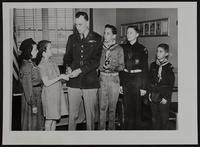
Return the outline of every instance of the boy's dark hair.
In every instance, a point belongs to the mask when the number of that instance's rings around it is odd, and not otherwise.
[[[163,48],[166,53],[169,53],[169,45],[167,44],[162,43],[157,46],[158,49],[158,47]],[[167,54],[166,58],[168,59],[169,54],[168,56]]]
[[[39,42],[38,43],[37,47],[38,51],[37,56],[35,62],[37,66],[40,62],[43,56],[43,54],[42,56],[43,52],[46,52],[47,48],[47,44],[52,42],[47,40],[43,40]]]
[[[134,29],[139,35],[139,32],[138,27],[131,25],[127,27],[127,30],[130,28]]]
[[[112,32],[112,33],[116,35],[117,33],[117,28],[115,26],[108,24],[107,25],[106,23],[105,28],[110,28]]]
[[[164,49],[165,51],[165,52],[169,53],[169,45],[167,44],[161,43],[163,44],[159,44],[158,47],[160,47]]]
[[[86,21],[88,21],[88,14],[85,12],[78,12],[75,14],[75,18],[80,18],[78,17],[83,16]]]

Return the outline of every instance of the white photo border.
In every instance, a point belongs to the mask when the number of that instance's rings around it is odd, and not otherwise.
[[[99,144],[103,145],[114,144],[125,144],[123,145],[135,144],[198,144],[197,112],[197,45],[197,2],[122,2],[80,2],[76,3],[62,2],[57,3],[53,2],[12,2],[6,3],[5,1],[2,6],[3,6],[3,124],[2,133],[3,137],[2,142],[3,145],[25,145],[29,144],[40,145],[46,144],[53,145],[61,145],[65,144],[72,145],[74,144],[79,145],[88,145]],[[179,100],[178,113],[178,130],[156,131],[79,131],[57,131],[53,132],[41,131],[11,131],[12,93],[12,63],[11,51],[12,45],[12,38],[10,38],[13,30],[10,26],[12,18],[10,14],[12,8],[177,8],[178,10],[178,87],[178,96]]]

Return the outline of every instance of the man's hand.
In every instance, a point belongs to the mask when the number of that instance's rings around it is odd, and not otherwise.
[[[140,89],[140,95],[143,96],[146,94],[146,90]]]
[[[69,74],[69,78],[74,78],[79,76],[81,72],[82,72],[80,68],[77,69],[73,71]]]
[[[67,67],[65,73],[68,74],[72,73],[72,69],[69,67]]]
[[[168,103],[166,102],[168,101],[164,98],[161,99],[163,100],[159,103],[164,104]]]

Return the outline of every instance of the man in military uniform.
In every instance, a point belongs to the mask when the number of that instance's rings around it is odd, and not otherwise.
[[[87,13],[83,12],[78,12],[75,16],[75,23],[78,33],[75,33],[69,36],[66,48],[66,53],[64,57],[64,65],[66,68],[66,72],[70,77],[68,85],[69,86],[68,90],[69,104],[69,121],[68,130],[76,130],[76,120],[78,119],[79,109],[83,96],[86,118],[87,130],[94,130],[95,118],[95,109],[97,102],[97,90],[100,86],[98,76],[96,71],[100,63],[101,51],[101,36],[95,32],[89,31],[88,22],[88,17]]]
[[[128,43],[122,45],[122,46],[124,50],[125,70],[120,73],[120,79],[122,84],[124,97],[124,122],[123,129],[127,130],[131,130],[138,129],[142,123],[141,122],[141,116],[142,98],[146,93],[148,65],[148,52],[146,48],[141,44],[137,41],[137,39],[139,35],[137,28],[133,26],[129,26],[127,29],[127,37]]]

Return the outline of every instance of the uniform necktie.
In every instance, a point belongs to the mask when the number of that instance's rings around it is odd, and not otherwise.
[[[85,38],[84,34],[81,34],[81,40],[83,41]]]

